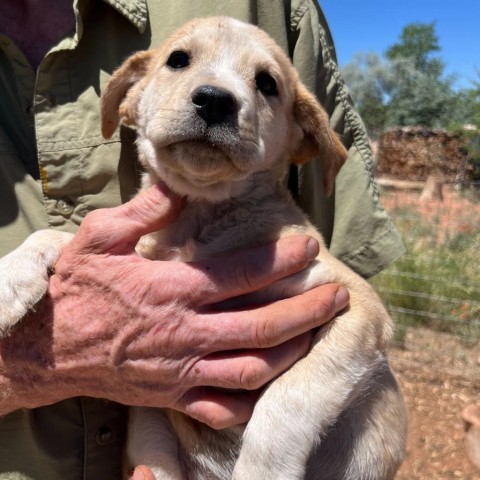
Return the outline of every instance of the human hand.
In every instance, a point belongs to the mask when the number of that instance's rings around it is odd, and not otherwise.
[[[180,201],[170,192],[159,186],[151,188],[123,206],[94,212],[86,217],[76,236],[63,252],[51,278],[49,292],[36,314],[27,317],[1,346],[3,364],[0,368],[9,381],[11,392],[19,391],[18,406],[33,407],[80,395],[107,398],[124,404],[175,408],[217,429],[244,422],[250,417],[257,395],[256,390],[285,370],[308,351],[312,330],[328,321],[348,303],[348,294],[337,285],[325,285],[296,297],[253,308],[233,311],[219,311],[214,305],[229,298],[263,288],[306,267],[318,254],[318,243],[308,237],[289,237],[274,244],[235,252],[202,262],[192,263],[152,261],[138,257],[133,249],[141,236],[166,226],[178,213]],[[209,387],[247,390],[233,395]]]

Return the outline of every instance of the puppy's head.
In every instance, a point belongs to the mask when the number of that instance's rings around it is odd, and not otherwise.
[[[320,155],[323,167],[325,193],[331,194],[335,177],[346,158],[346,150],[329,126],[327,115],[301,82],[289,59],[270,37],[256,27],[225,17],[192,20],[176,32],[157,50],[140,52],[129,58],[113,75],[102,94],[102,133],[107,139],[113,134],[120,121],[137,127],[139,155],[149,171],[164,181],[176,192],[190,197],[218,201],[240,192],[254,173],[260,171],[270,172],[274,180],[280,179],[285,173],[288,162],[301,163]]]

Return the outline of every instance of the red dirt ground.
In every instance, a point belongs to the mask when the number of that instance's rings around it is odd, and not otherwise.
[[[480,398],[480,380],[474,381],[442,372],[435,368],[420,366],[412,362],[408,351],[393,349],[390,353],[391,363],[403,392],[409,415],[409,428],[406,458],[395,480],[445,480],[449,479],[480,480],[480,472],[469,461],[465,451],[463,426],[461,414],[466,405],[478,402]]]
[[[465,452],[463,426],[461,414],[465,406],[480,401],[480,342],[470,350],[454,345],[457,339],[433,332],[427,331],[431,349],[415,341],[404,349],[392,348],[390,352],[391,363],[403,391],[409,413],[409,433],[406,459],[395,480],[445,480],[449,479],[480,480],[480,471],[470,463]],[[399,192],[385,191],[380,199],[389,212],[398,207],[415,207],[414,212],[427,223],[438,225],[437,241],[441,242],[449,235],[457,233],[477,234],[480,228],[480,202],[468,199],[449,186],[443,186],[443,201],[438,200],[425,202],[419,201],[420,191]],[[461,363],[461,369],[454,368]]]
[[[381,196],[381,202],[388,211],[406,207],[415,209],[415,213],[421,216],[425,223],[437,226],[437,240],[442,241],[448,235],[452,235],[456,233],[477,234],[480,228],[480,201],[473,201],[465,195],[458,192],[450,185],[444,185],[442,190],[443,196],[443,200],[420,201],[420,191],[403,191],[397,190],[393,193],[390,191],[385,191]]]

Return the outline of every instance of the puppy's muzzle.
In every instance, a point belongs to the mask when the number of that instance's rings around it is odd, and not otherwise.
[[[206,123],[209,126],[218,124],[231,123],[234,119],[238,110],[238,104],[233,94],[227,90],[213,86],[205,85],[197,88],[192,95],[192,101],[197,113]]]

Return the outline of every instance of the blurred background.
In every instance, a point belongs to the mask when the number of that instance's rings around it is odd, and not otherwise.
[[[381,200],[403,237],[407,253],[371,281],[387,305],[396,323],[396,336],[390,352],[391,361],[401,384],[409,408],[410,424],[407,459],[397,477],[401,480],[420,479],[480,479],[480,407],[475,407],[480,400],[480,34],[480,3],[472,0],[445,1],[377,0],[362,2],[351,0],[322,0],[320,4],[330,25],[342,73],[367,128],[375,158]]]

